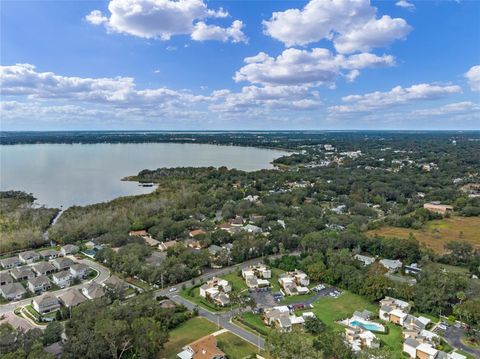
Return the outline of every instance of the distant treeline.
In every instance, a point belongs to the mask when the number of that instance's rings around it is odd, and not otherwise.
[[[326,132],[318,131],[271,131],[215,132],[165,132],[143,131],[43,131],[7,132],[0,132],[0,145],[53,143],[60,144],[73,144],[78,143],[87,144],[110,143],[160,143],[164,142],[179,143],[197,143],[246,146],[269,147],[288,149],[297,149],[303,146],[328,143],[333,140],[339,148],[350,147],[352,143],[361,140],[377,140],[379,144],[385,140],[404,141],[408,139],[421,143],[427,139],[431,139],[433,134],[436,139],[443,138],[447,140],[453,137],[458,138],[480,138],[480,132],[411,132],[367,131]]]

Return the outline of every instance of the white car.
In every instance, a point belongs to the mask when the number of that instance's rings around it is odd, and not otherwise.
[[[446,330],[447,328],[444,324],[440,324],[439,323],[438,328],[442,330]]]
[[[171,288],[170,287],[169,292],[174,292],[178,289],[174,287],[175,288]]]

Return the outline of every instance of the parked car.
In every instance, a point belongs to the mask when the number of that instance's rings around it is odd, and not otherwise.
[[[169,292],[174,292],[178,289],[174,287],[175,288],[171,288],[170,287]]]

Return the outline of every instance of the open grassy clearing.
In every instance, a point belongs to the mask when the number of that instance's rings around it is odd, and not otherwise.
[[[370,236],[377,235],[391,237],[408,238],[411,232],[417,240],[439,253],[443,253],[445,244],[450,241],[465,241],[480,249],[480,217],[453,217],[428,222],[423,229],[418,230],[406,228],[400,228],[387,226],[367,232]]]
[[[218,329],[214,324],[200,317],[195,317],[187,321],[171,331],[169,334],[169,341],[165,345],[160,357],[164,357],[170,359],[176,358],[176,354],[181,351],[184,346],[196,340],[214,332]]]
[[[233,292],[234,291],[240,292],[248,289],[248,288],[244,280],[241,276],[242,275],[235,272],[233,272],[228,274],[221,277],[222,278],[226,280],[231,284]]]
[[[265,352],[259,351],[257,347],[235,335],[230,332],[226,332],[217,336],[217,346],[226,353],[229,359],[242,359],[251,355],[259,353],[261,355],[268,358]]]

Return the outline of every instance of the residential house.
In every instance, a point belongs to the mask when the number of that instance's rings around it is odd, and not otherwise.
[[[405,273],[415,275],[421,272],[422,270],[423,269],[419,268],[417,263],[412,263],[412,264],[405,266]]]
[[[420,344],[418,341],[413,338],[406,338],[403,344],[403,352],[407,353],[411,358],[416,358],[416,353],[417,349]]]
[[[15,268],[10,271],[10,274],[15,280],[20,281],[27,280],[32,278],[36,276],[34,272],[32,272],[31,268],[27,266],[24,266],[22,267]]]
[[[213,244],[208,247],[208,252],[209,250],[210,255],[215,256],[220,253],[223,249],[223,248],[217,245]]]
[[[5,269],[11,269],[21,265],[22,263],[18,257],[8,257],[10,258],[5,258],[0,260],[0,265]]]
[[[364,255],[357,254],[353,257],[359,261],[363,262],[363,265],[366,266],[373,264],[375,262],[375,258],[373,257],[368,256]]]
[[[305,322],[305,317],[299,317],[294,314],[290,314],[290,309],[286,306],[278,306],[273,308],[267,309],[264,310],[263,319],[266,325],[273,326],[283,332],[287,332],[291,331],[294,327],[302,327]]]
[[[170,248],[173,247],[178,243],[180,243],[176,241],[178,240],[169,240],[171,241],[161,242],[159,243],[158,248],[161,252],[167,251],[169,247]]]
[[[200,287],[200,296],[209,300],[220,306],[224,306],[230,304],[230,299],[227,293],[231,292],[232,288],[228,281],[217,277],[213,277],[213,278]]]
[[[357,317],[362,319],[366,321],[370,321],[374,314],[366,309],[362,311],[356,311],[353,313],[353,317]]]
[[[26,290],[25,289],[20,283],[7,283],[7,284],[0,286],[0,293],[5,299],[10,300],[17,300],[22,299],[22,297],[26,294]]]
[[[416,358],[421,359],[435,359],[439,351],[432,346],[431,344],[425,343],[421,343],[416,349]]]
[[[259,227],[252,224],[248,224],[243,227],[242,226],[242,230],[248,233],[253,233],[255,234],[262,233],[262,229]]]
[[[33,271],[37,273],[39,275],[48,275],[53,273],[57,270],[56,269],[51,263],[47,262],[39,262],[41,263],[37,263],[32,266]]]
[[[202,235],[206,235],[208,233],[202,229],[196,229],[194,230],[193,230],[189,232],[189,236],[192,238]]]
[[[403,321],[403,327],[410,330],[421,331],[425,329],[426,327],[431,321],[430,319],[423,317],[416,317],[412,315],[408,314]]]
[[[264,264],[260,264],[250,266],[247,268],[243,268],[242,271],[242,276],[245,277],[245,274],[248,273],[253,272],[253,274],[259,278],[266,279],[271,279],[271,270],[267,268]]]
[[[42,276],[35,277],[28,280],[27,285],[28,289],[33,293],[40,293],[45,291],[51,288],[51,286],[50,281],[48,277],[44,275],[40,275]]]
[[[395,324],[403,326],[404,324],[405,319],[407,318],[408,314],[399,309],[394,309],[388,313],[389,317],[388,318],[389,321]]]
[[[105,293],[104,289],[101,285],[94,281],[92,281],[92,282],[82,289],[83,296],[84,295],[89,299],[96,299],[102,297]]]
[[[271,270],[266,267],[265,265],[261,264],[256,264],[258,265],[253,265],[246,268],[242,268],[242,276],[246,283],[249,288],[257,288],[266,287],[270,286],[270,282],[266,279],[271,279]]]
[[[148,245],[153,246],[158,246],[160,243],[161,242],[155,239],[145,230],[140,230],[138,231],[130,231],[129,234],[131,236],[135,236],[143,238]]]
[[[381,259],[379,262],[381,265],[385,267],[388,271],[393,273],[393,272],[397,271],[402,268],[403,263],[399,260]]]
[[[75,245],[69,244],[62,246],[60,251],[63,256],[69,255],[71,254],[75,254],[79,251],[79,247]]]
[[[350,346],[354,352],[358,352],[365,348],[379,348],[379,342],[375,335],[370,331],[358,326],[350,327],[345,328],[345,338],[347,342]]]
[[[75,263],[70,266],[69,270],[73,278],[83,279],[84,278],[87,276],[88,272],[90,269],[90,267],[82,263]]]
[[[308,286],[310,282],[308,276],[304,272],[299,270],[295,270],[294,272],[288,272],[283,274],[279,277],[278,281],[284,292],[288,295],[308,294],[309,292]]]
[[[233,219],[230,219],[229,222],[232,226],[235,226],[240,227],[244,225],[245,221],[243,217],[238,215]]]
[[[198,340],[193,342],[186,346],[182,348],[184,350],[176,355],[181,359],[227,359],[226,354],[217,347],[217,342],[216,337],[212,335],[209,335]]]
[[[75,307],[88,299],[85,296],[81,294],[79,290],[75,289],[70,289],[58,297],[59,300],[61,304],[68,308]]]
[[[228,223],[223,223],[216,226],[217,229],[226,231],[231,234],[233,234],[232,228],[234,228],[231,224],[231,223],[226,222]]]
[[[20,260],[24,263],[29,264],[39,260],[40,258],[40,254],[34,251],[23,251],[25,252],[21,252],[18,256]]]
[[[423,208],[428,210],[428,211],[437,213],[442,214],[446,214],[447,212],[451,212],[453,211],[453,207],[449,205],[444,205],[437,202],[433,202],[429,203],[425,203],[423,206]]]
[[[34,298],[31,303],[33,307],[37,312],[42,314],[44,313],[48,313],[59,309],[60,308],[60,304],[57,298],[53,295],[49,293],[46,293],[42,295]]]
[[[113,289],[117,288],[122,289],[126,289],[128,288],[128,284],[127,283],[116,276],[114,275],[111,276],[103,282],[103,286],[108,289]]]
[[[395,298],[390,297],[386,297],[379,302],[380,305],[379,314],[380,319],[394,322],[400,325],[403,325],[403,321],[406,317],[407,313],[410,311],[411,307],[409,303]]]
[[[13,283],[13,279],[10,274],[6,271],[2,272],[0,272],[0,285],[3,285]]]
[[[60,256],[60,252],[56,250],[51,249],[47,249],[39,252],[40,256],[45,260],[49,260],[54,259]]]
[[[55,284],[61,288],[69,287],[71,284],[73,278],[72,274],[68,271],[60,271],[62,272],[55,273],[52,275],[52,279]]]
[[[198,250],[202,248],[202,245],[200,241],[192,238],[189,238],[184,241],[185,246],[192,249]]]
[[[54,259],[52,262],[51,262],[56,269],[60,271],[65,270],[69,270],[70,268],[74,263],[70,258],[62,257]]]

